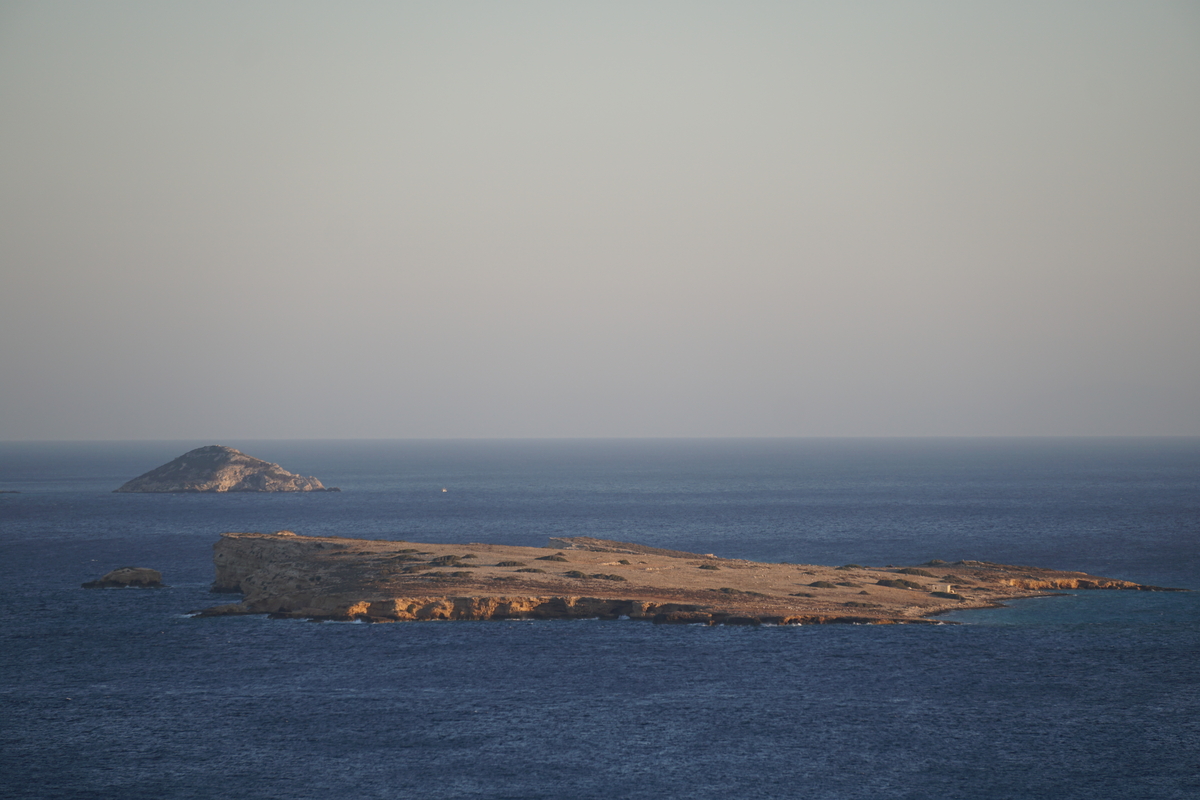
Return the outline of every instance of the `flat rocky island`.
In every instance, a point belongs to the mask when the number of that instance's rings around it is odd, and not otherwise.
[[[1162,590],[1156,587],[1072,572],[973,561],[933,562],[910,567],[823,566],[753,562],[583,537],[552,538],[548,548],[476,544],[458,545],[310,537],[282,531],[272,534],[226,532],[214,546],[216,577],[212,591],[244,594],[242,602],[202,609],[198,616],[266,614],[279,618],[370,621],[590,618],[632,618],[664,623],[744,624],[919,623],[945,611],[996,606],[1007,600],[1075,589]]]
[[[167,463],[129,481],[114,491],[118,493],[287,492],[340,491],[336,488],[326,488],[317,478],[297,475],[285,470],[277,464],[252,457],[232,448],[218,445],[210,445],[192,450]]]

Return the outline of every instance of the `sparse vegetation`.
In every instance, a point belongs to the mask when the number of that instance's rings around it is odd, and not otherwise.
[[[848,564],[841,566],[835,568],[838,570],[845,570],[866,569],[862,566],[857,564]]]
[[[710,590],[726,594],[737,594],[755,596],[768,596],[763,593],[746,590],[740,590],[729,587],[722,587],[719,589]]]
[[[818,580],[807,585],[814,588],[832,589],[836,588],[835,584],[831,582],[822,580]]]
[[[712,564],[703,564],[699,566],[699,569],[705,570],[709,570],[714,571],[719,570],[719,566]]]
[[[496,564],[496,566],[501,567],[522,567],[526,566],[526,562],[518,561],[501,561]]]
[[[941,579],[951,583],[973,583],[974,581],[964,576],[944,575]]]
[[[847,582],[837,582],[836,585],[838,586],[856,588],[858,588],[862,585],[852,582],[845,581]]]
[[[447,572],[429,571],[422,574],[422,577],[438,580],[443,580],[457,578],[469,578],[476,577],[474,573],[467,571],[459,571]]]
[[[793,597],[814,598],[818,596],[814,594],[806,592],[799,592],[795,593],[789,594],[789,596]]]
[[[963,596],[956,593],[938,591],[934,591],[930,593],[933,596],[947,599],[960,600],[965,600]]]
[[[927,571],[916,568],[908,567],[897,570],[898,574],[904,574],[924,577],[933,578],[937,578],[937,576]]]
[[[617,563],[624,565],[630,565],[631,563],[629,560],[625,559],[620,559]]]
[[[912,581],[900,579],[882,579],[877,581],[877,585],[893,588],[916,590],[925,590],[924,586],[918,583]]]
[[[517,569],[516,572],[523,573],[545,573],[545,570],[537,568],[528,568]]]
[[[537,557],[536,560],[548,561],[561,562],[566,562],[569,560],[560,554],[555,555]]]
[[[848,607],[861,608],[878,608],[882,607],[880,604],[857,601],[846,601],[843,605]]]
[[[622,582],[626,581],[626,578],[618,574],[604,574],[599,573],[591,575],[592,578],[613,581]]]
[[[584,579],[588,577],[588,575],[578,570],[571,570],[563,574],[567,577],[579,579]]]

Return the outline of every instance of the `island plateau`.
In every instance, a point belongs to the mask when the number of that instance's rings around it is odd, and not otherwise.
[[[1155,587],[1079,573],[975,561],[931,562],[909,567],[827,566],[755,562],[584,537],[551,538],[549,548],[477,544],[456,545],[301,536],[289,531],[272,533],[225,533],[214,546],[215,593],[243,593],[242,601],[199,610],[198,616],[265,614],[278,618],[379,622],[435,620],[626,618],[666,623],[740,624],[919,623],[945,611],[998,606],[1007,600],[1077,589],[1159,590]]]
[[[277,464],[252,457],[230,447],[211,445],[192,450],[167,463],[129,481],[114,491],[121,493],[246,492],[294,492],[339,491],[336,487],[327,489],[317,478],[297,475],[283,469]]]

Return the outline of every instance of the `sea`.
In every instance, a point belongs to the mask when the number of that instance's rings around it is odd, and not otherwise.
[[[0,442],[0,491],[0,528],[0,798],[425,799],[800,798],[1191,799],[1200,791],[1200,438],[854,439]],[[277,531],[386,540],[546,546],[550,536],[583,535],[759,561],[883,566],[968,559],[1076,570],[1192,592],[1072,592],[940,617],[940,625],[707,627],[596,620],[369,624],[193,617],[191,612],[237,598],[211,593],[213,545],[223,531]],[[205,443],[226,444],[342,489],[340,493],[152,495],[112,493],[124,482]],[[169,589],[83,590],[80,584],[123,565],[161,569]]]

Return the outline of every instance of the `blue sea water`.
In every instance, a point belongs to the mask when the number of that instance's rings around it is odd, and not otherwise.
[[[341,493],[297,495],[117,495],[111,489],[203,442],[0,443],[0,490],[0,534],[0,798],[995,798],[1200,798],[1200,593],[1087,592],[1016,602],[1010,608],[956,613],[940,626],[676,627],[624,621],[472,622],[375,625],[188,617],[190,611],[233,598],[210,594],[212,545],[222,531],[291,529],[301,533],[387,539],[544,545],[549,535],[587,535],[757,560],[884,565],[964,558],[1074,569],[1151,584],[1200,589],[1200,439],[750,440],[223,442],[344,489]],[[86,591],[79,584],[124,564],[162,569],[171,589]]]

